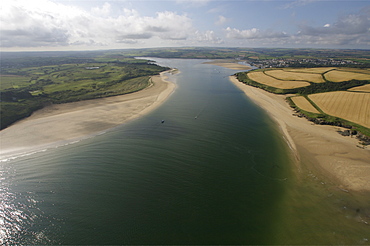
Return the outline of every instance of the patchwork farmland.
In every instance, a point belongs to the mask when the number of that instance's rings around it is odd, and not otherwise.
[[[292,71],[280,70],[268,70],[264,72],[266,75],[270,76],[279,80],[283,80],[300,81],[312,82],[317,83],[321,83],[325,82],[325,80],[322,75],[323,74],[317,73],[312,73]]]
[[[281,89],[290,89],[308,86],[311,83],[306,82],[291,80],[285,80],[277,79],[263,72],[258,71],[256,72],[252,72],[247,74],[250,79],[262,84],[273,87]]]
[[[285,94],[296,94],[296,96],[289,97],[291,101],[302,113],[306,112],[311,113],[310,117],[319,117],[324,120],[345,121],[349,124],[353,123],[366,128],[369,133],[370,125],[370,69],[350,68],[320,67],[318,68],[286,68],[264,69],[249,72],[237,74],[238,79],[243,82],[250,85],[261,88],[274,93]]]

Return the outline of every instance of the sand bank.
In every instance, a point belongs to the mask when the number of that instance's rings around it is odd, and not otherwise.
[[[293,111],[285,100],[285,95],[276,95],[254,87],[246,85],[240,82],[232,75],[229,79],[252,100],[258,105],[269,113],[272,117],[279,125],[289,146],[295,155],[298,163],[298,170],[303,164],[302,159],[306,168],[313,169],[322,173],[344,190],[370,190],[370,151],[368,148],[364,149],[357,147],[358,140],[354,138],[341,136],[337,131],[344,130],[339,127],[320,125],[316,125],[303,118],[293,116]]]
[[[156,108],[168,98],[175,88],[175,84],[166,80],[165,72],[157,76],[151,76],[152,84],[148,87],[138,92],[124,95],[104,98],[49,106],[35,112],[29,117],[14,124],[0,132],[0,151],[1,159],[20,154],[32,152],[43,149],[48,146],[66,143],[85,138],[92,135],[100,133],[134,119],[147,113]]]
[[[248,70],[252,68],[249,66],[237,63],[235,60],[228,60],[222,59],[220,60],[215,60],[208,62],[204,62],[204,64],[208,64],[215,65],[231,69],[236,70]]]

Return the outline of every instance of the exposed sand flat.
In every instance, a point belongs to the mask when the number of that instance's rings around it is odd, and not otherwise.
[[[215,60],[208,62],[204,62],[204,64],[208,64],[215,65],[231,69],[236,70],[248,70],[252,68],[246,65],[240,64],[230,60],[230,61],[223,59],[220,60]]]
[[[350,190],[370,190],[370,151],[368,148],[364,149],[357,147],[359,141],[354,138],[342,136],[336,132],[340,127],[316,125],[303,118],[293,116],[293,111],[285,100],[285,96],[281,95],[276,95],[254,87],[246,85],[240,82],[232,75],[229,79],[258,105],[269,113],[278,123],[287,140],[290,147],[294,152],[299,164],[302,157],[309,158],[310,162],[311,168],[318,170],[322,170],[325,175],[330,176],[340,183],[338,186],[343,189]]]
[[[0,132],[0,149],[1,159],[17,154],[40,150],[52,144],[63,143],[80,139],[90,135],[96,134],[124,123],[147,113],[154,109],[166,100],[176,87],[173,83],[166,81],[165,72],[160,75],[152,77],[152,85],[138,92],[124,95],[91,100],[55,105],[49,106],[36,112],[29,117],[14,124]]]

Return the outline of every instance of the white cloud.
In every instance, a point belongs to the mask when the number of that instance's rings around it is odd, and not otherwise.
[[[206,5],[212,0],[177,0],[175,1],[179,4],[181,4],[191,7],[201,7]]]
[[[231,40],[244,40],[249,44],[277,46],[286,45],[311,46],[348,47],[353,46],[370,47],[370,7],[362,9],[358,14],[353,14],[340,17],[335,23],[328,23],[323,26],[317,27],[306,25],[299,26],[299,31],[295,34],[290,35],[284,32],[277,32],[266,30],[262,30],[255,28],[241,30],[229,27],[225,29],[226,37]]]
[[[196,31],[195,33],[195,37],[194,39],[198,42],[206,44],[220,44],[224,43],[224,41],[216,35],[214,31],[208,30],[209,31],[202,32]]]
[[[41,0],[36,2],[24,0],[15,0],[2,5],[0,16],[0,38],[2,47],[30,47],[45,46],[88,45],[111,45],[116,43],[135,44],[140,40],[150,39],[154,37],[158,37],[165,40],[184,40],[194,31],[191,19],[184,15],[179,15],[173,12],[158,12],[154,17],[142,16],[135,10],[123,9],[123,15],[114,18],[109,16],[111,9],[110,4],[106,3],[101,7],[92,8],[90,12],[77,8],[58,3],[54,3],[47,0]]]
[[[110,4],[106,2],[100,9],[100,7],[96,7],[92,8],[91,12],[93,15],[102,16],[108,16],[110,14],[111,10],[111,6]]]
[[[231,28],[229,27],[225,29],[227,38],[236,39],[257,39],[276,38],[285,38],[289,36],[285,32],[280,32],[262,31],[256,28],[249,29],[245,30],[240,30],[235,28]]]
[[[297,1],[293,1],[284,5],[285,6],[281,7],[285,9],[292,8],[300,6],[303,6],[309,4],[313,2],[322,1],[320,0],[295,0]]]
[[[296,38],[297,39],[304,43],[307,39],[307,43],[326,44],[346,45],[355,44],[370,45],[370,8],[366,8],[356,14],[353,14],[342,17],[332,24],[327,24],[322,27],[315,27],[304,25],[300,27],[300,31]]]
[[[215,24],[218,25],[222,25],[226,23],[227,21],[228,23],[228,19],[225,17],[221,15],[218,17],[218,19]]]

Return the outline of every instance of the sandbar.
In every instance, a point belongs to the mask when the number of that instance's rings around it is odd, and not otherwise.
[[[370,151],[367,147],[363,149],[358,147],[358,140],[355,138],[342,136],[336,131],[344,129],[339,127],[324,125],[316,125],[304,118],[300,118],[293,115],[294,111],[285,100],[286,96],[273,94],[258,88],[252,87],[238,81],[235,76],[230,76],[230,81],[240,89],[256,104],[266,111],[278,124],[290,149],[295,156],[298,171],[303,167],[320,172],[339,188],[345,191],[351,190],[362,191],[370,191]]]
[[[175,84],[167,80],[166,72],[163,72],[159,75],[151,77],[151,84],[146,88],[140,91],[134,93],[123,95],[97,99],[68,103],[51,105],[35,112],[29,117],[15,123],[7,128],[0,131],[0,155],[2,160],[15,156],[41,150],[50,146],[54,146],[83,139],[98,134],[146,114],[150,112],[156,108],[166,100],[176,88]]]
[[[252,68],[246,65],[237,63],[237,61],[233,60],[228,60],[222,59],[220,60],[215,60],[207,62],[204,62],[204,64],[209,64],[223,67],[235,70],[248,70]]]

